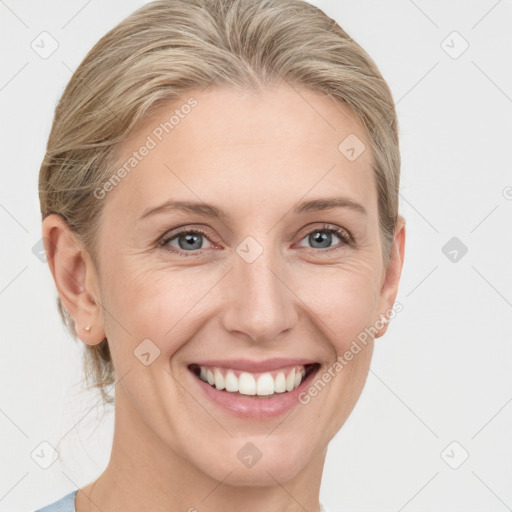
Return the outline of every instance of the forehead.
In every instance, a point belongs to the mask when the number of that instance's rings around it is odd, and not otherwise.
[[[127,140],[117,148],[118,164],[129,171],[108,197],[106,209],[117,210],[130,205],[128,216],[136,217],[149,207],[171,199],[202,201],[231,205],[239,216],[263,208],[267,210],[283,209],[305,199],[339,194],[365,204],[369,212],[377,205],[371,152],[363,125],[348,107],[316,92],[289,86],[285,84],[255,92],[213,87],[188,92],[180,99],[162,107],[149,119],[135,129]],[[125,165],[131,159],[133,165]]]

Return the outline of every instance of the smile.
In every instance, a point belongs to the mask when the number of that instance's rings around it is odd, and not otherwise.
[[[318,363],[302,365],[294,365],[277,369],[272,371],[262,372],[257,373],[228,368],[218,367],[209,367],[196,364],[189,365],[190,370],[201,380],[217,390],[240,395],[259,396],[264,397],[291,392],[300,386],[310,373],[317,369]]]

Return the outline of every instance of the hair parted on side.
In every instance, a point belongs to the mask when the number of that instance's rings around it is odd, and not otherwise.
[[[349,106],[365,127],[372,152],[374,173],[378,196],[379,225],[385,266],[389,263],[398,213],[400,170],[398,123],[391,91],[372,59],[337,23],[318,8],[302,0],[157,0],[139,8],[101,38],[89,52],[73,74],[57,106],[39,176],[39,194],[42,218],[54,213],[60,215],[97,264],[96,234],[99,230],[103,202],[93,192],[108,180],[116,170],[115,147],[138,125],[165,103],[180,98],[189,90],[210,85],[254,90],[283,82],[308,88]],[[85,347],[84,374],[91,387],[99,388],[105,404],[113,404],[114,398],[105,389],[115,382],[115,374],[106,337],[100,344]],[[76,339],[73,320],[57,297],[58,310],[70,334]]]

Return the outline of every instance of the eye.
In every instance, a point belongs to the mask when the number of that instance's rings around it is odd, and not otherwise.
[[[205,231],[199,228],[183,230],[164,237],[159,243],[159,245],[174,253],[186,256],[195,256],[201,254],[197,251],[213,246],[209,240],[209,234]],[[337,226],[325,224],[310,231],[301,241],[306,239],[313,245],[312,249],[319,249],[312,252],[328,252],[342,248],[352,243],[352,236],[345,230]],[[333,235],[340,240],[338,246],[330,247],[333,240]],[[204,248],[203,244],[205,240],[209,245]]]
[[[321,252],[329,252],[326,250],[335,250],[343,248],[343,246],[350,244],[352,239],[348,232],[342,228],[335,226],[327,225],[323,225],[309,232],[306,237],[301,240],[306,240],[313,245],[313,249],[328,249]],[[331,247],[330,245],[333,240],[333,235],[341,241],[339,247]]]
[[[203,239],[209,242],[206,232],[200,229],[190,229],[186,230],[183,230],[170,236],[166,236],[159,244],[167,248],[172,252],[183,254],[186,256],[195,255],[193,251],[197,251],[204,248],[202,245]],[[177,246],[172,244],[171,242],[175,242]],[[192,254],[185,254],[190,253]]]

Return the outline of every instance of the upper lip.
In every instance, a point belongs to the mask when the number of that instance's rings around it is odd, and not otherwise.
[[[317,363],[312,359],[295,358],[274,358],[261,361],[255,361],[247,359],[232,359],[196,361],[194,364],[207,367],[220,367],[249,372],[266,372],[293,365],[308,365]]]

